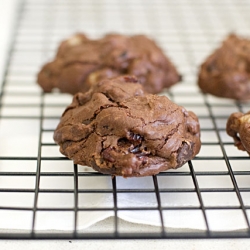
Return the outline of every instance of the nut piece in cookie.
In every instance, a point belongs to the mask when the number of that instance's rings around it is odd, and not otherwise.
[[[228,119],[226,129],[228,135],[232,137],[233,137],[235,146],[240,150],[247,151],[249,155],[250,153],[250,112],[244,114],[240,112],[236,112],[236,113],[231,114],[229,118]]]
[[[74,94],[78,92],[85,92],[95,83],[107,78],[111,78],[122,75],[136,75],[148,93],[160,93],[164,88],[168,88],[174,84],[181,80],[181,78],[171,61],[166,57],[161,49],[157,46],[155,42],[143,35],[127,36],[116,34],[109,34],[98,40],[92,40],[81,34],[77,34],[62,42],[58,49],[58,51],[54,60],[44,65],[38,75],[37,82],[42,87],[45,92],[51,92],[54,88],[58,88],[62,92]]]
[[[204,93],[208,93],[216,96],[221,97],[229,98],[242,101],[250,99],[250,56],[249,58],[250,50],[250,39],[241,38],[233,34],[231,34],[224,40],[222,46],[210,55],[207,59],[201,66],[199,74],[198,84],[201,89]]]
[[[195,156],[200,151],[200,131],[198,119],[194,113],[188,111],[172,102],[166,97],[143,93],[140,84],[135,82],[135,78],[126,76],[123,80],[121,78],[103,81],[99,86],[94,88],[86,93],[79,93],[74,96],[72,104],[66,109],[57,128],[54,133],[54,141],[59,144],[61,153],[71,159],[77,164],[89,166],[98,171],[104,173],[126,177],[153,175],[172,168],[174,169],[180,167]],[[125,85],[122,81],[126,81],[130,88],[120,88]]]

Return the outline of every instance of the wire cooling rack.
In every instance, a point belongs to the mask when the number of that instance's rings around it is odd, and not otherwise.
[[[225,131],[226,120],[233,111],[249,111],[250,104],[221,99],[201,94],[196,84],[196,78],[199,65],[230,31],[249,36],[249,19],[250,1],[213,0],[213,1],[158,0],[154,1],[137,0],[123,1],[114,0],[70,1],[29,0],[22,2],[0,97],[0,238],[25,238],[29,239],[46,238],[120,239],[129,238],[136,239],[197,238],[250,238],[250,167],[248,155],[236,149]],[[72,96],[58,93],[44,94],[36,84],[36,75],[43,63],[53,58],[56,48],[61,40],[80,30],[95,39],[108,32],[118,32],[126,34],[142,33],[154,38],[176,65],[178,69],[184,77],[184,82],[163,93],[175,102],[195,112],[200,117],[202,148],[198,156],[177,171],[167,171],[148,178],[149,186],[144,188],[139,184],[125,189],[120,183],[127,181],[117,177],[112,178],[76,165],[61,155],[52,138],[54,130],[64,109],[71,102]],[[160,227],[128,223],[121,220],[118,215],[128,211],[158,213]],[[110,212],[111,216],[108,220],[83,230],[79,225],[79,219],[87,213]],[[148,195],[149,199],[155,200],[155,206],[127,204],[123,207],[119,203],[121,195],[142,196]],[[100,195],[111,197],[112,206],[91,205],[91,198]],[[43,229],[43,222],[46,219],[57,225],[56,230]],[[201,221],[204,226],[203,230],[192,228],[194,221]],[[90,185],[98,177],[101,184],[94,187]],[[111,184],[103,189],[101,183],[105,179]],[[71,222],[69,228],[62,222],[66,219]],[[175,228],[171,228],[174,220]],[[89,185],[86,189],[85,181]]]

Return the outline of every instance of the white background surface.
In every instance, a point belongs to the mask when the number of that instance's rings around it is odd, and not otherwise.
[[[9,0],[11,1],[5,0],[1,0],[0,3],[0,15],[1,19],[0,24],[0,71],[0,89],[1,91],[2,79],[4,72],[4,67],[7,57],[7,55],[9,51],[9,46],[10,39],[13,29],[9,27],[12,27],[14,23],[13,14],[15,11],[15,7],[18,0]]]
[[[57,250],[86,250],[84,249],[95,250],[126,249],[133,250],[162,250],[166,249],[181,250],[237,250],[249,250],[249,240],[130,240],[114,241],[108,240],[104,241],[96,240],[78,241],[80,240],[64,241],[65,240],[59,241],[52,240],[50,241],[37,241],[4,241],[0,242],[0,246],[2,250],[46,250],[50,249]]]
[[[0,250],[11,249],[9,250],[16,249],[25,250],[34,249],[61,249],[59,250],[68,249],[108,249],[112,248],[117,249],[161,249],[165,248],[172,249],[233,249],[250,249],[250,240],[167,240],[157,240],[119,241],[100,241],[98,240],[94,241],[90,240],[86,241],[45,241],[12,241],[2,240],[0,243]],[[0,14],[1,18],[7,20],[6,22],[0,22],[0,58],[6,59],[6,55],[7,49],[1,50],[2,47],[5,47],[9,40],[4,39],[11,30],[4,25],[11,24],[11,7],[15,1],[11,0],[0,0]],[[3,64],[0,63],[0,76]]]

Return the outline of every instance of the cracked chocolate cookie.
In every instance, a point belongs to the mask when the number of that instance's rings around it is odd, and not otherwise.
[[[165,56],[160,48],[150,39],[143,35],[127,36],[116,34],[109,34],[98,40],[94,40],[88,39],[84,34],[77,34],[62,42],[58,49],[57,55],[53,61],[44,65],[38,75],[37,83],[42,87],[45,92],[51,92],[53,88],[58,88],[62,92],[74,94],[78,92],[84,92],[90,89],[91,86],[100,80],[128,74],[137,76],[139,80],[143,85],[146,91],[150,93],[158,93],[178,82],[181,78],[176,69],[169,59]]]
[[[54,141],[59,144],[61,153],[71,159],[77,164],[89,166],[100,172],[113,175],[119,175],[124,177],[143,176],[153,175],[165,170],[178,168],[194,157],[200,151],[200,131],[198,119],[194,113],[186,110],[170,101],[167,97],[148,94],[143,94],[139,88],[140,84],[136,83],[135,78],[126,76],[123,81],[121,77],[117,79],[103,81],[99,86],[85,93],[79,93],[74,96],[72,104],[66,109],[57,128],[54,133]],[[134,85],[134,91],[124,93],[128,88],[121,89],[120,87],[125,85],[121,82],[126,80],[126,84]],[[112,84],[113,87],[108,89],[104,87]]]
[[[250,99],[250,40],[243,38],[238,37],[231,33],[223,43],[221,47],[212,54],[207,59],[201,66],[199,75],[198,84],[201,89],[204,93],[208,93],[216,96],[221,97],[229,98],[237,100],[246,100]]]
[[[247,151],[249,155],[250,153],[250,111],[245,114],[240,112],[236,112],[230,115],[228,119],[226,128],[227,134],[233,138],[235,146],[240,150]]]

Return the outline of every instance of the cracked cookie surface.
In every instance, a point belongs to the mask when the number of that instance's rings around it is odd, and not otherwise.
[[[72,104],[66,109],[54,134],[54,139],[60,146],[61,153],[74,160],[74,163],[91,167],[99,172],[127,177],[153,175],[168,169],[180,167],[195,156],[200,151],[200,131],[198,119],[194,113],[186,110],[182,107],[175,104],[166,97],[149,94],[144,94],[141,90],[141,85],[137,83],[134,77],[128,77],[102,81],[98,86],[86,93],[79,93],[74,96]],[[120,86],[124,86],[124,82],[131,85],[130,88],[125,88],[121,90]],[[128,94],[128,89],[133,89]]]
[[[164,88],[168,88],[174,84],[181,80],[181,78],[172,62],[166,57],[161,49],[157,46],[155,42],[143,35],[127,36],[116,34],[109,34],[98,40],[94,40],[88,39],[84,34],[77,34],[62,42],[58,49],[57,55],[53,61],[44,65],[38,75],[37,82],[42,87],[45,92],[51,92],[53,88],[58,88],[62,92],[74,94],[78,92],[84,92],[90,89],[92,85],[101,80],[127,74],[136,76],[143,85],[146,91],[150,93],[160,93]]]
[[[223,42],[222,46],[216,50],[213,54],[208,57],[207,59],[201,66],[199,74],[198,84],[201,89],[204,93],[208,93],[216,96],[221,97],[229,98],[239,100],[249,100],[250,98],[250,39],[241,38],[231,33]]]

